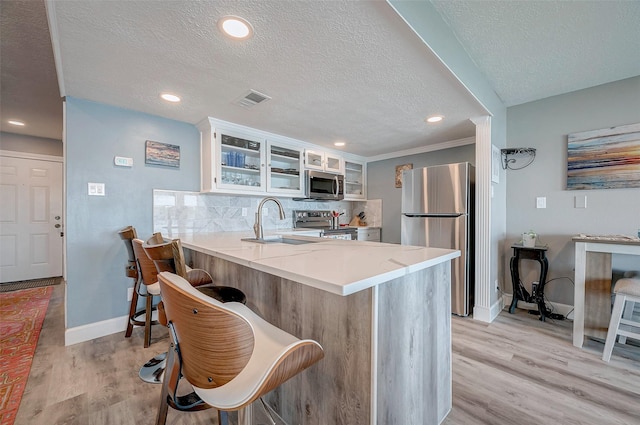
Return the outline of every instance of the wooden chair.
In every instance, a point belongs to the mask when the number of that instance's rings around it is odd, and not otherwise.
[[[129,321],[130,326],[145,326],[144,347],[149,347],[151,340],[151,326],[159,324],[158,320],[152,320],[152,313],[157,310],[153,306],[153,296],[160,296],[159,285],[157,279],[157,272],[156,267],[152,260],[148,257],[143,248],[143,241],[137,238],[132,241],[133,249],[137,263],[139,275],[138,283],[134,291],[135,295],[145,298],[145,307],[136,311],[134,315]],[[144,316],[144,321],[139,319]]]
[[[159,295],[159,286],[157,283],[157,273],[153,264],[146,255],[140,248],[141,240],[137,239],[137,232],[133,226],[128,226],[118,232],[120,237],[125,243],[128,255],[128,261],[125,271],[126,275],[134,279],[134,289],[129,311],[129,315],[125,337],[130,337],[134,326],[145,326],[144,348],[150,346],[151,332],[151,326],[159,323],[152,319],[152,314],[154,310],[152,303],[152,299],[153,295]],[[146,298],[145,307],[140,309],[137,307],[140,296]],[[141,262],[137,259],[141,254]]]
[[[236,288],[213,285],[213,280],[209,273],[201,269],[191,269],[186,264],[183,250],[179,239],[165,240],[160,233],[155,233],[142,246],[147,257],[153,262],[156,274],[165,271],[178,274],[200,291],[222,302],[246,302],[246,298],[243,292]],[[164,378],[167,352],[164,352],[154,357],[144,364],[138,373],[142,380],[149,383],[161,383]],[[159,319],[162,322],[166,320],[163,316],[163,302],[158,303]]]
[[[137,238],[137,232],[133,226],[128,226],[118,232],[120,238],[124,241],[128,256],[128,261],[125,267],[125,272],[126,276],[132,278],[134,282],[134,289],[132,299],[130,303],[129,314],[126,332],[125,333],[125,337],[130,337],[132,333],[133,327],[136,320],[136,313],[138,298],[137,288],[140,283],[137,263],[133,247],[132,241]]]
[[[216,408],[219,412],[219,424],[226,424],[227,418],[224,412],[240,410],[320,360],[324,357],[323,349],[316,341],[299,339],[268,323],[241,303],[222,303],[202,293],[181,277],[171,273],[164,272],[159,274],[159,282],[170,333],[171,345],[167,359],[167,366],[157,418],[156,425],[165,425],[168,406],[180,410],[193,409],[199,406]],[[178,381],[184,377],[193,387],[194,392],[183,396],[177,396]]]
[[[629,337],[640,340],[640,321],[633,319],[633,312],[635,303],[640,303],[640,275],[633,277],[626,277],[618,280],[614,288],[615,300],[602,357],[604,361],[609,362],[618,335],[620,336],[619,343],[626,344],[626,338]]]
[[[179,239],[175,239],[165,242],[159,234],[155,234],[143,247],[145,251],[155,264],[158,273],[166,271],[177,274],[188,281],[193,287],[197,287],[199,290],[221,302],[235,302],[246,303],[246,297],[244,293],[236,288],[226,286],[214,285],[212,277],[207,271],[200,269],[191,269],[186,264],[183,248]]]

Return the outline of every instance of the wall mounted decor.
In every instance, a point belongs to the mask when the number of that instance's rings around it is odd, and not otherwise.
[[[402,173],[404,170],[408,170],[413,169],[413,164],[404,164],[396,166],[395,171],[395,187],[397,188],[401,188],[402,186]]]
[[[594,189],[640,188],[640,123],[602,129],[568,134],[567,173],[567,190]]]
[[[536,156],[536,149],[527,147],[519,147],[515,148],[504,148],[500,150],[503,161],[502,164],[503,169],[518,170],[522,169],[532,164]],[[523,165],[520,160],[525,163]]]
[[[180,164],[180,146],[168,144],[147,140],[145,147],[145,163],[151,165],[156,165],[179,168]]]

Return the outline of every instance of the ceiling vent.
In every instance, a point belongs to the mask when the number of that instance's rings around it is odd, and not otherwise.
[[[234,102],[236,104],[242,107],[246,108],[250,108],[258,104],[271,99],[272,98],[262,93],[258,92],[254,90],[249,90],[248,92]]]

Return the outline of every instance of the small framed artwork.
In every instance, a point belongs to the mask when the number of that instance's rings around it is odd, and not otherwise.
[[[145,147],[145,163],[151,165],[156,165],[176,168],[180,168],[180,146],[168,144],[147,140]]]
[[[491,178],[492,182],[499,183],[501,163],[501,150],[492,144],[492,166],[491,171],[492,169]]]
[[[404,164],[396,166],[395,171],[395,187],[397,188],[401,188],[402,186],[402,173],[403,171],[413,169],[413,164]]]

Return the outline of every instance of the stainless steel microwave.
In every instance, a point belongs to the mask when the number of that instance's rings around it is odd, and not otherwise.
[[[342,175],[309,170],[305,170],[305,195],[307,199],[322,200],[340,200],[344,199],[344,176]]]

